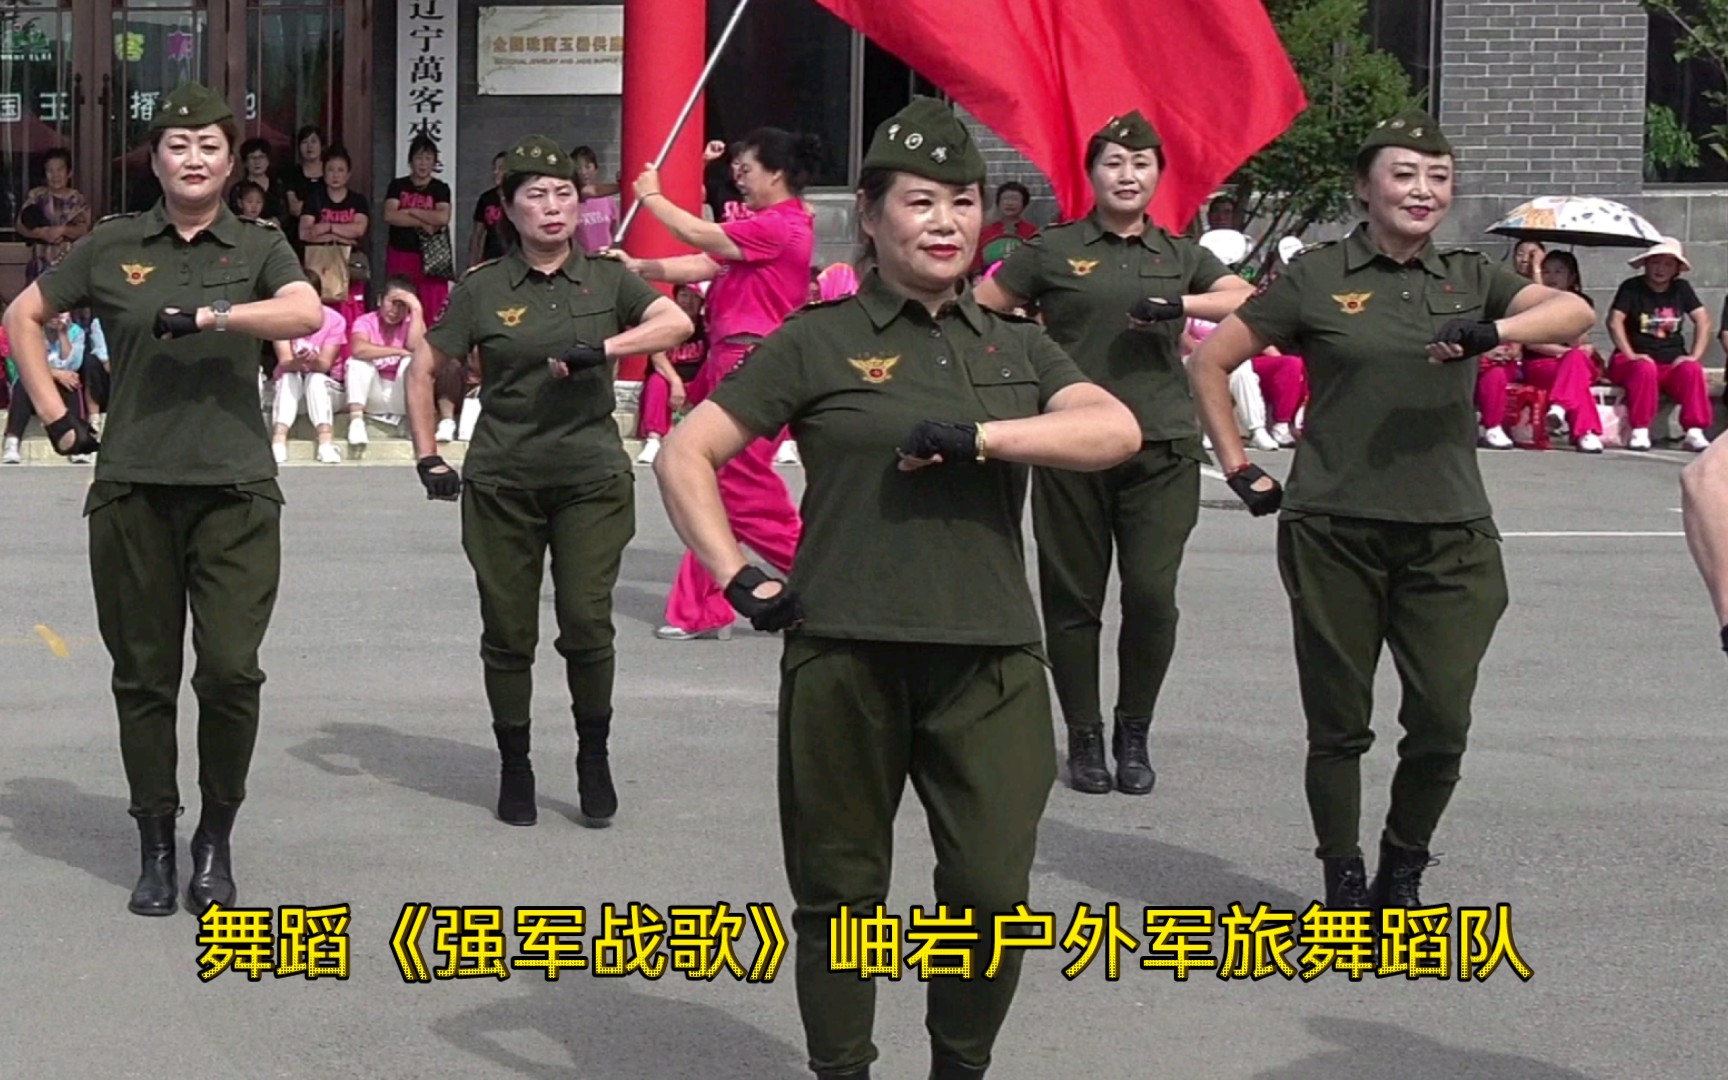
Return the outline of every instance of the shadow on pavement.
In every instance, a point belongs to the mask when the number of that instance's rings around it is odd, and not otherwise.
[[[498,755],[495,749],[441,737],[407,733],[381,725],[360,723],[333,723],[322,725],[321,734],[289,749],[289,755],[335,777],[364,775],[421,793],[494,812],[497,798]],[[574,791],[574,761],[575,738],[569,721],[559,724],[536,725],[536,731],[546,730],[546,745],[533,754],[540,790],[537,802],[542,811],[553,810],[573,819],[580,815],[575,805],[547,796],[544,791],[562,783]],[[344,764],[342,758],[352,758],[357,765]]]
[[[1304,1059],[1259,1073],[1255,1080],[1379,1080],[1395,1074],[1400,1080],[1592,1080],[1586,1074],[1524,1056],[1448,1045],[1391,1024],[1358,1019],[1326,1016],[1307,1018],[1305,1025],[1310,1033],[1335,1045]]]
[[[530,995],[480,1006],[437,1021],[432,1031],[457,1049],[532,1080],[613,1080],[626,1077],[697,1078],[720,1080],[809,1080],[801,1049],[783,1042],[718,1008],[639,993],[615,979],[596,979],[584,971],[539,987]],[[560,1047],[569,1059],[553,1065],[528,1056],[509,1045],[531,1032]]]
[[[1303,911],[1319,894],[1300,894],[1237,871],[1230,862],[1214,855],[1161,842],[1146,833],[1128,833],[1088,828],[1046,815],[1040,826],[1036,869],[1053,872],[1100,894],[1088,902],[1101,903],[1112,897],[1129,898],[1149,906],[1212,907],[1223,911],[1234,901],[1250,912],[1262,901],[1275,910]]]
[[[8,820],[7,836],[24,852],[61,863],[128,891],[138,878],[138,828],[128,814],[129,801],[125,798],[88,793],[66,780],[37,777],[20,777],[8,780],[0,796],[0,817]]]

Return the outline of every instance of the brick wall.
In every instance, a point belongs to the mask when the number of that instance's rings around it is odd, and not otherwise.
[[[1640,191],[1648,16],[1637,0],[1445,0],[1441,6],[1440,121],[1458,149],[1461,169],[1473,194],[1522,194],[1561,189],[1580,194],[1620,195]]]

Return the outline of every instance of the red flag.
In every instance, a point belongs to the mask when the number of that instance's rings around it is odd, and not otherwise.
[[[1112,116],[1138,108],[1153,122],[1165,144],[1167,166],[1151,208],[1156,222],[1173,230],[1182,228],[1214,190],[1250,156],[1283,132],[1307,104],[1303,91],[1261,0],[1138,0],[817,0],[820,4],[921,74],[1026,155],[1051,180],[1064,218],[1088,212],[1093,198],[1083,162],[1086,142]]]

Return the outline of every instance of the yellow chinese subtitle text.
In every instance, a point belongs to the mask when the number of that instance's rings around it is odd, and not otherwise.
[[[1179,983],[1206,972],[1221,980],[1257,982],[1272,976],[1307,982],[1329,973],[1350,978],[1483,981],[1504,965],[1524,982],[1534,975],[1514,940],[1511,905],[1332,911],[1315,904],[1300,912],[1268,908],[1146,907],[1137,916],[1112,902],[1096,908],[1081,902],[1066,918],[1019,905],[1011,913],[981,914],[969,907],[913,907],[907,916],[890,913],[882,904],[839,909],[825,923],[829,969],[864,979],[903,976],[996,979],[1006,964],[1016,969],[1027,951],[1059,951],[1066,957],[1061,972],[1070,981],[1096,969],[1106,981],[1120,981],[1125,967],[1167,972]],[[471,979],[501,981],[522,973],[556,981],[568,971],[600,977],[660,979],[672,971],[691,981],[773,982],[787,953],[788,939],[780,914],[771,903],[671,905],[663,912],[648,903],[602,904],[593,915],[584,907],[447,906],[412,901],[402,905],[389,938],[390,949],[405,984]],[[350,906],[333,905],[229,909],[215,904],[199,918],[197,973],[206,982],[233,971],[257,982],[264,977],[345,980],[350,977]],[[424,945],[428,924],[432,926],[430,959]]]

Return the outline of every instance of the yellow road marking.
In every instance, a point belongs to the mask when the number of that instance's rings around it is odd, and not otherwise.
[[[38,624],[34,628],[35,632],[57,658],[64,659],[69,658],[69,650],[66,642],[45,625]]]

